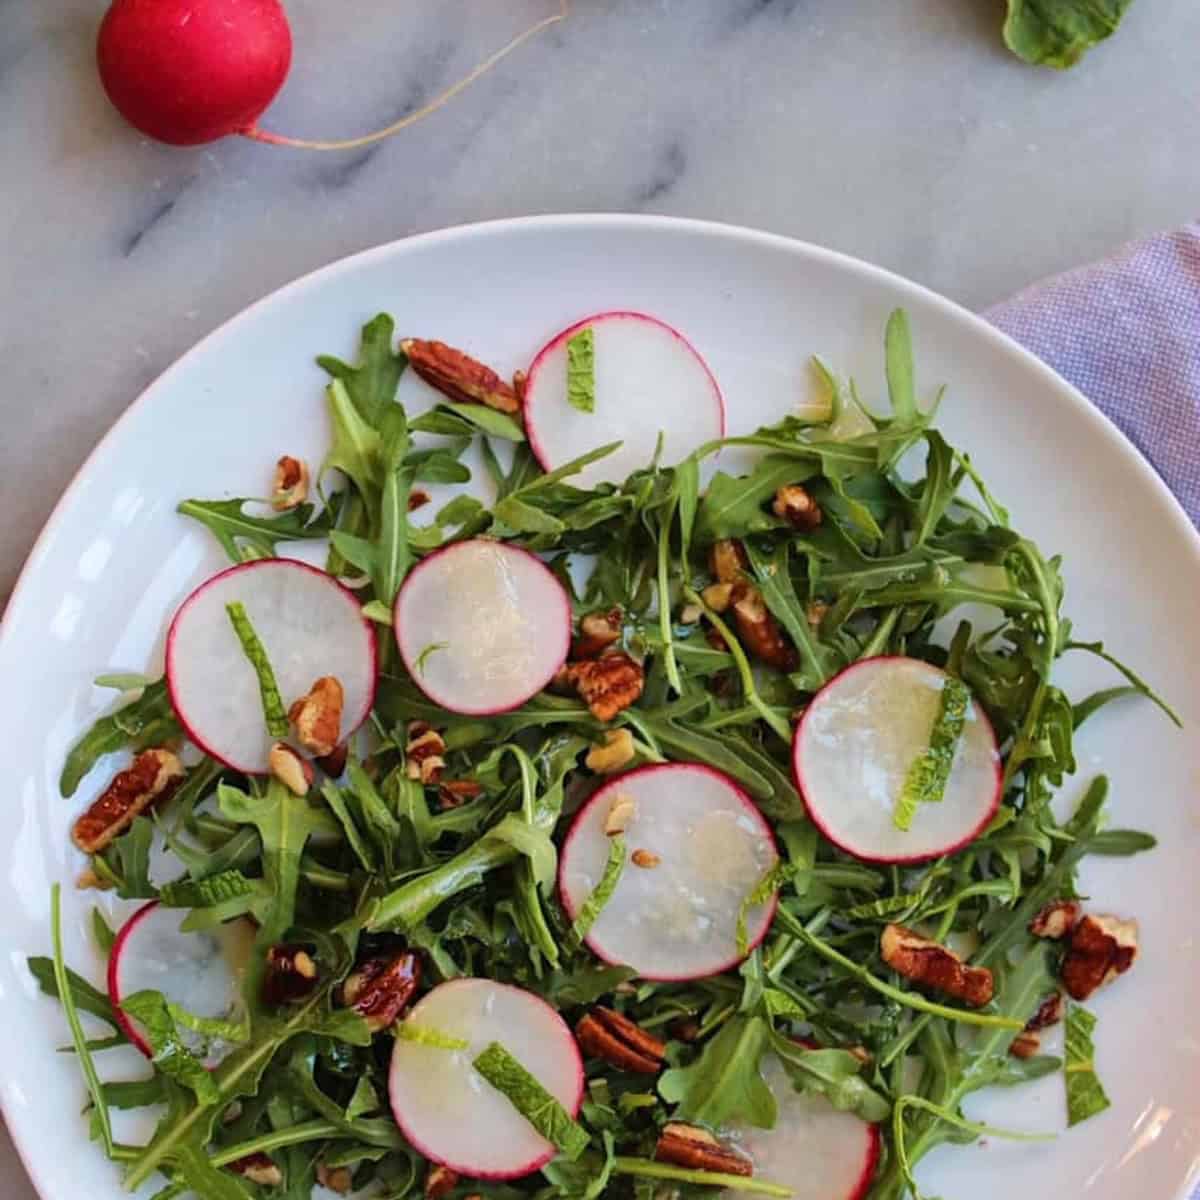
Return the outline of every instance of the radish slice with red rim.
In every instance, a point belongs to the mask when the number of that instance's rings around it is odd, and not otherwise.
[[[1001,763],[994,732],[983,710],[970,698],[941,801],[919,804],[908,829],[897,828],[896,807],[912,764],[928,747],[948,675],[930,664],[906,657],[878,657],[854,664],[835,677],[811,700],[795,733],[793,751],[794,774],[811,818],[828,840],[858,859],[890,863],[917,862],[954,852],[976,837],[993,817],[1001,798]]]
[[[557,1152],[555,1146],[540,1135],[504,1094],[494,1088],[474,1069],[473,1062],[493,1041],[501,1044],[573,1117],[578,1113],[584,1088],[583,1062],[569,1028],[554,1009],[530,992],[483,978],[452,980],[433,989],[411,1009],[405,1024],[431,1029],[435,1041],[463,1040],[468,1046],[451,1050],[419,1039],[396,1038],[389,1075],[389,1096],[394,1117],[409,1142],[428,1159],[474,1179],[499,1180],[519,1178],[543,1167]]]
[[[755,1176],[791,1189],[793,1200],[862,1200],[871,1186],[881,1149],[878,1127],[851,1113],[837,1110],[823,1095],[797,1091],[779,1058],[772,1052],[762,1062],[762,1076],[777,1101],[777,1121],[770,1131],[740,1124],[723,1129],[721,1134],[753,1160]],[[732,1197],[739,1194],[728,1190],[722,1194]]]
[[[624,830],[627,858],[616,886],[586,936],[586,943],[601,960],[631,967],[644,978],[665,981],[707,977],[732,967],[745,955],[738,948],[738,920],[745,901],[779,859],[772,831],[752,800],[728,777],[703,765],[682,763],[649,766],[627,773],[599,789],[577,815],[567,835],[560,858],[559,884],[564,908],[573,921],[602,878],[612,843],[604,828],[615,801],[632,800],[633,810]],[[775,913],[775,897],[748,910],[745,920],[746,950],[752,949],[764,938]],[[647,851],[652,867],[637,866],[635,854]]]
[[[118,1023],[131,1042],[148,1058],[153,1054],[138,1022],[120,1009],[122,999],[142,990],[158,990],[169,1001],[199,1017],[236,1022],[242,1006],[237,982],[252,945],[253,931],[246,921],[232,921],[211,932],[182,932],[179,927],[188,915],[188,909],[170,908],[152,900],[133,913],[118,932],[110,952],[107,971],[107,989]],[[205,1065],[214,1065],[229,1047],[212,1042]],[[183,1030],[183,1040],[198,1050],[203,1040]]]
[[[253,775],[268,772],[268,751],[274,740],[267,732],[258,678],[232,626],[226,605],[241,602],[266,652],[285,708],[309,691],[317,677],[335,676],[343,687],[344,700],[340,739],[344,740],[366,719],[374,700],[377,670],[375,634],[356,597],[324,571],[291,559],[263,559],[232,567],[201,584],[185,601],[173,619],[167,636],[166,673],[172,704],[190,739],[208,754],[236,770]]]
[[[633,471],[649,466],[661,434],[663,438],[662,461],[668,464],[680,461],[702,444],[725,436],[725,410],[720,388],[704,360],[681,333],[654,317],[636,312],[605,312],[582,320],[555,336],[536,356],[528,372],[524,400],[524,420],[531,449],[545,470],[553,470],[607,442],[622,441],[621,448],[571,477],[571,484],[588,489],[602,482],[623,482]],[[568,341],[586,328],[591,330],[594,343],[594,412],[579,411],[568,400]]]
[[[455,713],[489,715],[517,708],[549,683],[567,657],[571,633],[571,603],[561,583],[537,557],[519,548],[485,538],[453,544],[428,556],[409,573],[396,598],[393,621],[398,648],[413,681],[432,701]]]

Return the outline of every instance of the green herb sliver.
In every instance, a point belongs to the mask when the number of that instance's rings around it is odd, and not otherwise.
[[[1093,1033],[1097,1018],[1086,1009],[1072,1005],[1068,1013],[1065,1024],[1065,1063],[1063,1067],[1067,1099],[1068,1125],[1073,1126],[1105,1110],[1111,1103],[1095,1071]]]
[[[601,878],[582,906],[572,925],[571,934],[574,945],[581,944],[615,891],[622,876],[626,861],[626,843],[623,834],[617,834],[610,839],[608,858]]]
[[[774,1197],[785,1198],[793,1195],[792,1191],[786,1187],[750,1177],[679,1167],[655,1161],[633,1157],[618,1156],[613,1159],[613,1173],[649,1179],[659,1179]]]
[[[941,802],[953,764],[956,748],[964,726],[970,694],[963,682],[948,675],[941,692],[938,711],[933,724],[928,745],[917,757],[909,768],[895,810],[893,820],[897,829],[908,831],[920,803]]]
[[[474,1061],[474,1067],[494,1088],[504,1094],[518,1111],[544,1138],[553,1143],[568,1160],[573,1161],[581,1155],[589,1143],[589,1135],[565,1109],[521,1063],[499,1043],[493,1042]]]
[[[274,737],[285,737],[288,732],[288,721],[273,670],[266,652],[241,602],[235,601],[226,604],[226,610],[241,645],[258,678],[267,732]]]
[[[469,1041],[429,1026],[416,1025],[411,1021],[399,1021],[394,1028],[395,1036],[400,1040],[408,1041],[428,1047],[447,1050],[460,1050],[469,1048]]]
[[[584,413],[593,413],[595,408],[594,341],[593,330],[589,325],[567,339],[567,400],[574,408]]]

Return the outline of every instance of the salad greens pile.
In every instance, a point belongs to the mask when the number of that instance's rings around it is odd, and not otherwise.
[[[133,1187],[159,1178],[158,1200],[193,1192],[207,1200],[309,1196],[319,1173],[396,1200],[421,1195],[429,1167],[392,1121],[386,1097],[393,1034],[338,1003],[339,984],[363,958],[404,948],[419,953],[426,984],[475,974],[529,988],[573,1023],[599,1000],[666,1041],[666,1070],[656,1079],[590,1061],[581,1115],[538,1126],[564,1151],[539,1173],[508,1184],[463,1179],[451,1194],[501,1198],[701,1197],[715,1184],[785,1196],[787,1180],[734,1179],[653,1161],[656,1136],[668,1119],[720,1130],[735,1121],[770,1127],[776,1106],[759,1072],[764,1054],[779,1055],[794,1085],[884,1128],[884,1150],[871,1197],[919,1196],[912,1168],[935,1145],[1000,1134],[964,1119],[962,1101],[982,1087],[1012,1087],[1064,1069],[1056,1056],[1012,1057],[1010,1043],[1055,985],[1054,948],[1028,934],[1029,922],[1047,902],[1076,895],[1076,871],[1086,855],[1131,855],[1154,846],[1147,834],[1105,827],[1106,780],[1094,779],[1066,819],[1056,814],[1055,791],[1075,772],[1074,734],[1101,706],[1149,689],[1098,644],[1077,639],[1064,612],[1060,563],[1015,529],[966,456],[933,428],[936,405],[918,404],[907,319],[894,313],[886,331],[888,411],[880,416],[818,362],[826,409],[723,442],[761,452],[748,474],[700,474],[716,443],[674,467],[652,462],[618,486],[574,487],[571,477],[613,444],[550,473],[538,467],[516,419],[452,400],[412,417],[394,399],[406,362],[385,315],[365,326],[357,364],[325,358],[332,435],[321,504],[263,517],[241,500],[186,500],[179,510],[204,524],[236,563],[304,539],[330,539],[329,572],[354,580],[367,616],[386,627],[397,590],[414,563],[445,543],[483,534],[537,551],[569,589],[577,614],[619,608],[622,648],[646,668],[642,697],[605,726],[579,698],[546,692],[502,716],[464,717],[437,708],[406,673],[390,637],[380,637],[382,675],[373,715],[352,744],[344,775],[321,777],[306,798],[201,757],[169,800],[92,859],[92,871],[122,899],[158,899],[199,935],[248,918],[255,932],[239,1013],[220,1023],[196,1017],[152,991],[130,999],[153,1054],[140,1079],[105,1080],[103,1054],[127,1041],[110,998],[63,964],[56,892],[53,957],[29,961],[41,989],[61,999],[90,1094],[90,1130]],[[778,890],[780,905],[767,939],[731,971],[682,983],[650,983],[593,957],[582,938],[616,885],[626,848],[617,836],[603,882],[572,924],[553,889],[560,835],[594,782],[583,757],[613,727],[631,731],[638,763],[674,760],[706,764],[737,780],[773,825],[782,859],[742,912]],[[835,849],[807,819],[788,766],[793,720],[815,691],[851,662],[884,653],[926,659],[962,682],[948,708],[969,691],[993,723],[1004,755],[1003,804],[982,835],[958,852],[917,866],[868,866]],[[995,1001],[976,1011],[920,993],[881,961],[880,932],[890,921],[969,941],[969,961],[995,973]],[[752,579],[796,653],[786,671],[752,662],[734,627],[703,602],[712,544],[738,538]],[[162,681],[106,679],[141,693],[82,737],[62,770],[65,797],[104,756],[182,738]],[[1107,1105],[1092,1064],[1093,1015],[1075,1007],[1068,1013],[1066,1091],[1072,1123]],[[405,769],[412,722],[434,726],[445,739],[446,778],[474,781],[478,795],[455,803]],[[264,998],[268,950],[301,943],[321,970],[313,988],[289,1003]],[[408,505],[417,484],[469,482],[463,453],[479,443],[493,502],[462,493],[427,519]],[[1125,676],[1122,684],[1074,701],[1052,679],[1060,655],[1099,654]],[[822,509],[821,524],[799,531],[773,512],[778,487],[799,482]],[[111,1113],[158,1105],[155,1132],[142,1146],[116,1140]],[[913,785],[913,805],[944,783],[945,747],[934,746]],[[264,1153],[279,1170],[275,1187],[225,1168]],[[155,839],[164,841],[179,873],[165,884],[150,878]],[[523,1070],[500,1046],[486,1064],[500,1082]],[[97,907],[96,946],[108,956],[115,936]],[[1014,3],[1013,28],[1026,28],[1036,7]],[[227,1052],[213,1071],[200,1058],[216,1042]]]

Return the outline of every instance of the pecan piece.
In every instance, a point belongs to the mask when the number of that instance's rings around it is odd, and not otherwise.
[[[271,496],[272,507],[277,511],[286,511],[297,507],[307,499],[309,480],[309,470],[304,460],[285,455],[278,459],[274,474]]]
[[[1060,971],[1064,986],[1074,1000],[1082,1001],[1132,967],[1138,953],[1138,929],[1136,921],[1122,919],[1109,915],[1087,915],[1080,920],[1072,932]]]
[[[323,771],[332,778],[339,778],[345,770],[348,754],[348,743],[342,742],[335,746],[330,754],[318,757],[316,761]]]
[[[582,617],[580,623],[580,636],[576,639],[572,652],[572,659],[589,659],[598,658],[604,650],[616,643],[620,638],[623,625],[623,612],[618,606],[608,610],[589,613]]]
[[[732,593],[732,608],[739,635],[751,654],[767,665],[783,671],[793,670],[796,664],[796,653],[775,617],[771,614],[759,589],[745,580],[734,585]]]
[[[478,797],[483,791],[482,785],[472,780],[453,780],[440,783],[438,794],[439,809],[447,810],[459,807],[465,803]]]
[[[801,531],[811,531],[821,524],[823,512],[804,487],[798,484],[784,485],[777,489],[772,506],[775,515]]]
[[[1054,991],[1044,999],[1037,1010],[1026,1024],[1025,1030],[1029,1032],[1035,1032],[1048,1028],[1062,1020],[1065,1012],[1065,1002],[1061,992]]]
[[[268,756],[268,763],[271,774],[297,796],[306,796],[313,782],[313,768],[293,749],[281,741],[271,745]]]
[[[345,693],[339,680],[332,676],[323,676],[316,680],[307,694],[293,703],[289,709],[288,716],[296,731],[297,740],[316,757],[324,757],[332,754],[338,744]]]
[[[881,955],[886,964],[903,976],[925,987],[934,989],[974,1007],[982,1007],[992,1000],[994,988],[993,974],[988,968],[970,966],[951,950],[902,926],[888,923],[881,936]]]
[[[732,584],[740,580],[748,566],[748,560],[741,543],[733,539],[722,539],[715,542],[710,551],[710,571],[718,582]]]
[[[638,848],[633,851],[631,855],[631,860],[634,865],[643,869],[651,869],[655,868],[661,864],[661,857],[657,854],[649,850],[642,848]]]
[[[559,674],[558,681],[574,688],[585,702],[595,719],[606,722],[631,705],[640,697],[644,684],[644,669],[625,652],[616,652],[597,660],[568,663]]]
[[[1039,1052],[1041,1041],[1040,1035],[1037,1031],[1021,1030],[1010,1044],[1009,1051],[1010,1055],[1019,1059],[1028,1059]]]
[[[679,1122],[671,1122],[664,1126],[659,1136],[655,1150],[656,1159],[686,1168],[716,1172],[746,1177],[753,1176],[753,1165],[747,1157],[723,1143],[706,1130]]]
[[[591,746],[584,761],[587,768],[599,774],[611,773],[621,769],[633,760],[636,752],[632,733],[626,728],[605,731],[603,744]]]
[[[131,826],[135,818],[151,806],[167,797],[183,778],[184,770],[178,757],[168,749],[156,748],[143,751],[134,760],[130,767],[118,773],[104,791],[76,821],[71,834],[77,848],[89,854],[96,854]]]
[[[1059,940],[1070,934],[1081,917],[1081,905],[1075,900],[1055,900],[1042,908],[1029,923],[1028,929],[1031,934],[1039,938],[1054,940]]]
[[[256,1152],[226,1164],[229,1170],[257,1185],[270,1188],[282,1186],[283,1175],[281,1170],[268,1155],[262,1152]]]
[[[441,734],[426,723],[417,721],[410,724],[406,746],[406,773],[409,779],[417,780],[426,785],[439,782],[445,765],[444,755],[446,744]]]
[[[448,398],[459,403],[480,403],[509,415],[517,414],[521,407],[516,391],[493,370],[462,352],[441,342],[418,339],[406,339],[401,342],[401,347],[417,375]]]
[[[404,1011],[418,988],[421,975],[420,959],[412,951],[402,951],[391,955],[380,955],[365,960],[347,977],[342,986],[342,1002],[367,1019],[368,1026],[377,1031],[392,1025]]]
[[[407,509],[411,513],[423,507],[431,502],[431,495],[424,489],[412,488],[408,494]]]
[[[665,1044],[620,1013],[606,1007],[596,1006],[578,1022],[575,1030],[577,1041],[586,1055],[603,1060],[619,1070],[649,1074],[658,1073],[665,1061]]]
[[[266,957],[266,970],[263,980],[262,993],[264,1002],[270,1005],[278,1005],[298,1001],[308,995],[316,985],[319,972],[316,964],[305,946],[294,943],[282,943],[269,947]]]
[[[735,584],[731,582],[718,582],[705,587],[701,594],[701,598],[708,607],[719,615],[725,613],[729,608],[732,601],[732,596]]]
[[[624,792],[617,792],[614,796],[605,820],[604,829],[606,836],[613,837],[624,833],[635,818],[637,813],[637,805],[634,797]]]
[[[343,1166],[334,1168],[319,1162],[316,1167],[316,1180],[319,1185],[341,1195],[346,1195],[353,1189],[353,1173],[349,1167]]]
[[[461,1176],[455,1171],[443,1165],[433,1165],[426,1176],[423,1192],[425,1200],[440,1200],[451,1192],[458,1184]]]

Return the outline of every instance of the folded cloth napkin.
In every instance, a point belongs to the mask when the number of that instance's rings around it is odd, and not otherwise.
[[[1074,385],[1124,432],[1162,476],[1194,523],[1200,529],[1200,221],[1178,230],[1131,244],[1110,259],[1037,283],[983,314],[986,318],[1034,353]]]

